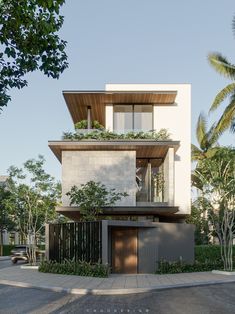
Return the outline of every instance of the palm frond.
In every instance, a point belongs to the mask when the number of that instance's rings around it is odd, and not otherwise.
[[[205,141],[205,139],[207,128],[207,122],[205,117],[203,113],[200,113],[197,123],[196,130],[196,134],[197,140],[200,146],[201,149],[203,145],[203,141]]]
[[[231,125],[230,130],[232,133],[235,133],[235,117],[232,121]]]
[[[235,92],[235,83],[231,83],[221,90],[216,96],[211,106],[210,111],[211,112],[217,109],[220,104],[229,96],[233,93]]]
[[[191,175],[191,180],[192,186],[193,186],[198,189],[201,190],[203,189],[203,182],[198,174],[197,170],[195,170]]]
[[[209,148],[215,145],[217,145],[217,142],[220,135],[217,131],[216,128],[216,123],[214,123],[211,127],[207,133],[207,138],[208,142],[207,147]]]
[[[220,147],[214,147],[210,149],[205,153],[205,157],[208,158],[212,158],[220,149]]]
[[[232,24],[232,28],[234,36],[235,38],[235,14],[233,17]]]
[[[231,96],[231,100],[229,104],[225,109],[215,128],[217,133],[221,134],[220,135],[230,127],[231,127],[233,122],[235,118],[235,93]]]
[[[196,145],[192,144],[191,145],[191,149],[192,161],[197,161],[201,159],[203,153]]]
[[[235,65],[229,63],[227,59],[219,53],[212,53],[208,55],[208,60],[211,66],[219,73],[226,77],[226,78],[235,79]]]

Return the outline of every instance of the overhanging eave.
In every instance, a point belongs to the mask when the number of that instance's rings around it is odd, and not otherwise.
[[[180,145],[180,141],[167,141],[145,140],[112,140],[108,141],[88,140],[83,140],[79,141],[49,141],[49,146],[52,151],[61,163],[62,157],[62,151],[136,151],[136,158],[164,158],[169,148],[174,148],[175,151],[177,151]]]

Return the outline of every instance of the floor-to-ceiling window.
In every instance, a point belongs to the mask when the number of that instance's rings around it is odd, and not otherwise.
[[[153,129],[153,109],[152,105],[138,104],[132,104],[134,105],[127,104],[123,104],[125,105],[114,105],[114,131],[126,133],[126,132],[135,130],[138,131],[149,131]]]
[[[164,178],[163,167],[162,165],[163,161],[161,158],[157,159],[156,158],[152,159],[145,158],[141,159],[136,159],[136,185],[137,189],[136,198],[137,203],[141,203],[150,202],[152,203],[157,202],[164,202]]]

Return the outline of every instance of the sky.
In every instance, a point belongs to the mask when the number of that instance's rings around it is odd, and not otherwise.
[[[228,58],[231,62],[235,63],[235,38],[232,32],[232,19],[235,12],[235,2],[230,0],[176,0],[82,0],[67,0],[62,10],[65,20],[60,36],[68,42],[66,51],[68,56],[69,67],[61,76],[59,80],[55,80],[48,78],[38,71],[27,76],[28,86],[21,90],[10,90],[12,100],[0,115],[0,175],[7,174],[7,170],[12,164],[20,167],[22,163],[41,154],[46,158],[46,170],[57,179],[61,179],[61,165],[48,147],[48,140],[60,140],[63,131],[73,131],[73,124],[62,95],[62,90],[103,90],[106,83],[192,83],[192,142],[196,144],[195,135],[195,126],[199,114],[203,111],[207,114],[214,97],[229,81],[217,74],[209,65],[207,59],[208,52],[219,51]],[[227,132],[220,141],[222,145],[234,145],[235,137]],[[225,107],[226,103],[217,113],[209,116],[209,125],[217,119]]]

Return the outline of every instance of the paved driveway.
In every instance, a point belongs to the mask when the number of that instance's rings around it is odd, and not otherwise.
[[[161,290],[154,292],[134,295],[118,296],[94,296],[90,295],[80,296],[35,289],[19,288],[0,285],[0,314],[23,313],[38,313],[42,314],[47,313],[59,314],[68,313],[76,313],[80,314],[93,313],[134,313],[185,314],[235,314],[235,283],[229,283],[223,284],[199,287],[171,289],[167,290]]]

